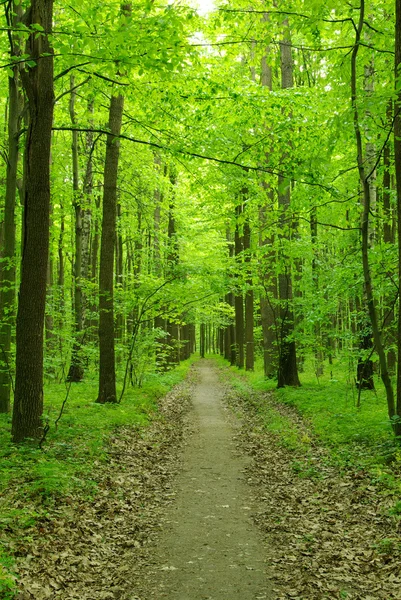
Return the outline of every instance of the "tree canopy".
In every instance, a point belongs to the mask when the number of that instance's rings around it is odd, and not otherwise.
[[[358,390],[374,387],[374,371],[381,373],[394,432],[400,435],[401,385],[395,381],[399,337],[399,178],[399,25],[394,4],[386,0],[362,1],[359,7],[339,1],[276,0],[269,3],[218,2],[207,11],[184,3],[75,1],[62,6],[49,0],[4,1],[1,81],[3,172],[0,207],[1,285],[0,308],[0,405],[7,413],[15,389],[13,438],[42,437],[43,377],[76,382],[97,371],[124,389],[128,381],[139,386],[148,373],[169,369],[197,349],[221,352],[233,363],[250,370],[263,359],[265,376],[277,378],[278,386],[300,385],[304,360],[311,357],[317,376],[338,357],[349,357]],[[22,425],[33,405],[36,412],[31,425]],[[116,402],[123,394],[112,392],[101,400]],[[120,114],[112,116],[112,107],[120,97]],[[107,263],[108,284],[101,274]],[[106,345],[111,353],[103,360]]]

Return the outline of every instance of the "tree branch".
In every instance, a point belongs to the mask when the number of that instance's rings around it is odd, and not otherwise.
[[[303,180],[294,178],[292,174],[290,174],[272,169],[239,163],[232,160],[223,159],[194,152],[182,148],[174,149],[154,142],[138,139],[124,134],[120,134],[119,138],[135,143],[160,149],[172,154],[177,153],[182,155],[201,159],[225,165],[238,167],[246,171],[263,172],[278,176],[288,177],[298,183],[320,188],[328,192],[332,193],[333,189],[323,184],[311,181]],[[53,131],[67,131],[90,132],[108,135],[110,132],[105,129],[95,128],[75,128],[63,126],[59,127],[53,127]]]

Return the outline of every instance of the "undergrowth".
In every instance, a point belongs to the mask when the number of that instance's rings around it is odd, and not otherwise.
[[[345,364],[340,360],[334,361],[332,365],[326,364],[324,374],[317,379],[312,359],[306,360],[303,371],[300,375],[302,386],[298,388],[288,387],[276,390],[276,382],[265,378],[261,361],[257,361],[254,372],[246,372],[230,366],[222,357],[214,356],[229,378],[230,383],[238,391],[246,394],[250,387],[257,392],[270,392],[258,395],[258,411],[262,413],[264,426],[276,435],[279,443],[294,451],[305,455],[307,462],[308,448],[311,443],[318,442],[326,448],[331,461],[336,463],[341,470],[350,468],[369,472],[372,482],[377,483],[390,492],[400,492],[401,448],[393,436],[387,412],[385,393],[380,380],[376,376],[375,383],[376,391],[362,391],[358,408],[358,392]],[[290,414],[303,416],[310,435]],[[283,410],[279,407],[289,407],[289,411]],[[295,472],[297,468],[295,460]]]
[[[149,375],[141,388],[128,388],[121,404],[98,404],[94,401],[97,393],[97,381],[91,379],[72,385],[61,418],[56,428],[54,424],[58,416],[67,392],[66,385],[53,383],[45,386],[45,409],[44,418],[50,428],[42,448],[36,443],[13,445],[10,440],[10,415],[0,415],[0,599],[8,600],[14,598],[16,590],[16,581],[13,573],[14,551],[28,537],[33,528],[40,526],[41,520],[46,519],[54,508],[64,500],[84,499],[91,500],[96,494],[97,487],[96,474],[97,466],[108,461],[108,443],[111,435],[118,427],[125,426],[143,428],[157,412],[158,400],[185,377],[195,357],[182,363],[174,370],[161,374]]]

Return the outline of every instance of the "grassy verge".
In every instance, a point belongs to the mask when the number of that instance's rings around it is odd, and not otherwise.
[[[121,404],[96,405],[97,382],[92,380],[72,385],[59,424],[54,426],[67,392],[66,385],[54,384],[45,386],[45,418],[50,427],[42,449],[28,444],[17,446],[10,442],[10,416],[0,414],[0,597],[9,600],[15,596],[16,585],[13,573],[13,549],[31,535],[32,528],[39,527],[41,520],[50,517],[53,509],[62,502],[94,498],[97,489],[96,472],[100,465],[107,462],[108,442],[113,431],[122,426],[142,428],[157,414],[158,400],[185,377],[194,357],[170,372],[149,377],[141,389],[128,388]]]
[[[304,370],[300,375],[302,387],[294,388],[275,389],[275,382],[264,379],[262,364],[257,363],[254,372],[245,372],[229,366],[220,356],[215,358],[227,374],[235,389],[245,393],[249,384],[254,391],[271,392],[268,397],[259,400],[258,411],[262,413],[264,426],[277,435],[278,441],[296,452],[307,455],[310,444],[317,442],[326,448],[331,459],[340,467],[368,471],[373,482],[382,484],[389,492],[401,493],[400,475],[401,471],[401,448],[395,442],[388,419],[385,394],[380,381],[376,380],[376,391],[363,391],[360,400],[360,407],[357,407],[358,394],[352,378],[348,373],[347,366],[339,360],[332,365],[325,365],[325,374],[317,379],[313,369],[312,361],[305,361]],[[309,434],[295,417],[299,414],[305,419]]]

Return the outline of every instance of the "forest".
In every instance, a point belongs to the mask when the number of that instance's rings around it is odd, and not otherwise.
[[[381,487],[392,525],[378,544],[389,565],[400,555],[401,319],[401,0],[307,0],[216,0],[215,4],[178,1],[72,0],[67,4],[45,0],[2,0],[1,4],[0,135],[1,152],[0,205],[0,483],[6,501],[0,501],[0,597],[9,598],[93,598],[85,595],[62,595],[61,587],[18,590],[18,557],[24,556],[63,502],[78,507],[82,499],[93,502],[105,482],[94,473],[107,467],[110,440],[120,431],[148,429],[157,417],[160,401],[212,360],[227,385],[246,396],[250,407],[270,422],[270,434],[298,457],[290,459],[296,476],[314,478],[309,454],[312,438],[322,445],[341,472],[353,469]],[[278,598],[369,598],[345,588],[274,596]],[[387,590],[368,597],[398,598]],[[174,429],[177,407],[168,411]],[[305,419],[309,433],[303,431],[298,419]],[[101,596],[95,598],[132,598],[124,595]],[[266,393],[274,404],[264,406]]]

